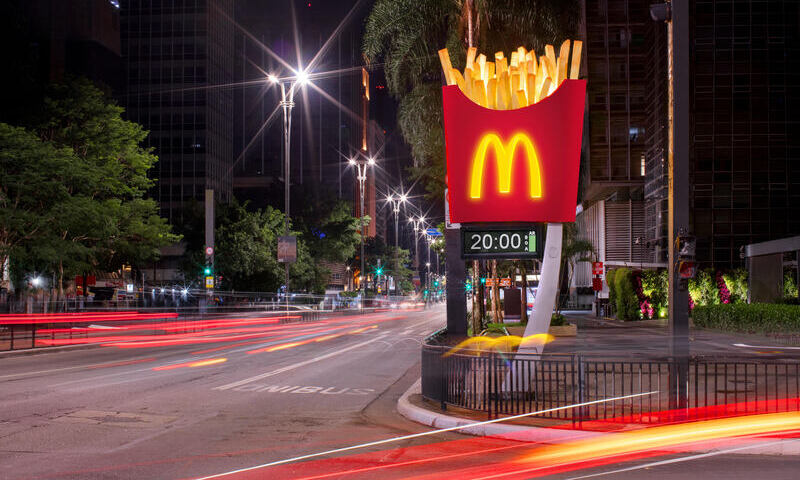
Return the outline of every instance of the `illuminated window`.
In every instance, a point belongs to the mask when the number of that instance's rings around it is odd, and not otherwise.
[[[643,178],[645,175],[645,155],[643,154],[641,154],[640,159],[640,174]]]

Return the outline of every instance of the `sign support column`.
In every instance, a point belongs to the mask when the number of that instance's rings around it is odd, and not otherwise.
[[[671,353],[673,361],[673,370],[670,376],[670,389],[671,409],[686,408],[688,401],[688,362],[689,358],[688,289],[686,283],[681,281],[678,267],[679,257],[677,250],[679,239],[688,235],[689,217],[689,157],[690,123],[689,101],[690,83],[689,68],[690,62],[689,11],[688,0],[677,0],[671,3],[672,17],[668,24],[669,38],[669,71],[671,79],[669,86],[669,144],[668,161],[669,169],[668,224],[670,242],[668,251],[669,277],[669,317]]]

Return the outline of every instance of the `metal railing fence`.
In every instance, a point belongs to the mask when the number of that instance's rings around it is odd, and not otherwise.
[[[661,423],[670,415],[670,376],[679,365],[668,358],[603,358],[578,354],[508,355],[486,352],[461,352],[447,355],[449,347],[424,344],[422,350],[422,393],[424,397],[440,403],[443,409],[450,406],[487,413],[489,417],[519,414],[648,392],[653,394],[544,413],[537,417],[576,422],[600,420],[634,423]],[[800,359],[757,359],[692,357],[689,361],[689,397],[686,412],[698,417],[712,416],[718,413],[713,407],[723,406],[732,413],[760,413],[777,411],[800,410]]]

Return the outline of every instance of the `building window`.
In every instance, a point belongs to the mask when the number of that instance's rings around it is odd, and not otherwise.
[[[645,155],[643,154],[641,154],[640,159],[640,174],[643,178],[645,175]]]

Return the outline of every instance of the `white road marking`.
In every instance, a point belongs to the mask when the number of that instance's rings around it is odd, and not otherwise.
[[[340,395],[344,394],[349,395],[368,395],[375,392],[375,389],[363,388],[337,387],[311,386],[292,386],[256,384],[252,383],[233,388],[233,391],[247,392],[251,392],[307,394]]]
[[[733,344],[733,346],[746,348],[753,348],[774,349],[783,349],[800,350],[800,347],[780,346],[757,346],[739,343],[735,344]]]
[[[194,480],[207,480],[272,466],[284,464],[321,456],[348,451],[415,438],[447,432],[460,430],[472,427],[508,421],[540,414],[571,409],[584,406],[645,396],[659,393],[659,391],[647,392],[585,402],[577,404],[553,408],[517,415],[440,429],[386,439],[315,453],[300,456],[239,469],[227,472],[202,477]]]
[[[312,358],[308,360],[290,365],[268,372],[221,386],[213,388],[213,390],[226,390],[253,382],[265,378],[289,371],[339,355],[354,349],[359,348],[377,341],[386,336],[386,333],[364,342],[358,343],[342,349],[337,350],[327,354]]]

